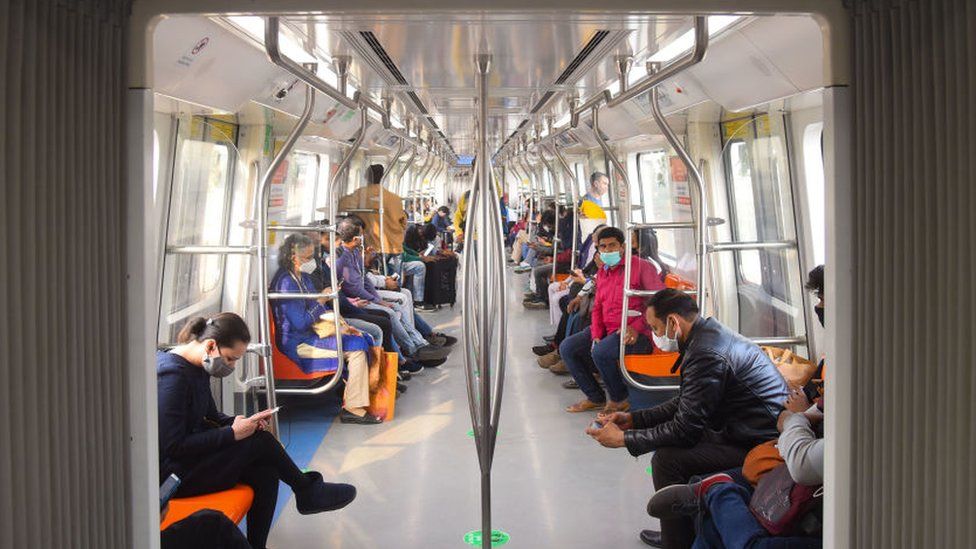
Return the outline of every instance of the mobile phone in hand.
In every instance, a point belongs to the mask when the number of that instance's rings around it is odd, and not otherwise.
[[[170,474],[160,487],[159,491],[160,499],[160,510],[164,509],[182,482],[175,474]]]
[[[603,428],[603,424],[596,420],[594,420],[590,425],[590,429],[597,430],[601,429]]]

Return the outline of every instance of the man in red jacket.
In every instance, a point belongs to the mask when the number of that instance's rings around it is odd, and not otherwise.
[[[624,338],[627,354],[649,354],[653,349],[649,329],[642,316],[643,299],[630,298],[628,309],[635,313],[621,330],[621,319],[625,268],[623,258],[625,235],[620,229],[608,227],[601,230],[597,238],[597,247],[603,266],[599,269],[596,279],[596,292],[592,308],[590,329],[579,332],[564,339],[560,346],[560,355],[586,398],[567,408],[567,412],[574,413],[600,409],[608,413],[629,410],[628,388],[618,368],[620,337]],[[634,255],[631,259],[631,288],[641,290],[659,290],[664,288],[662,277],[654,265]],[[607,395],[596,380],[593,370],[595,365],[607,388]]]

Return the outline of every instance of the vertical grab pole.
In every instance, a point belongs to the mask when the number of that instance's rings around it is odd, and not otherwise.
[[[535,225],[534,217],[535,213],[535,181],[533,174],[524,157],[524,156],[518,159],[529,182],[529,215],[526,226],[530,239],[533,235],[533,228]]]
[[[654,87],[651,91],[650,103],[653,116],[669,143],[675,150],[690,173],[698,195],[696,226],[696,257],[698,264],[697,282],[698,304],[702,316],[706,316],[707,304],[707,298],[705,290],[708,256],[707,245],[707,204],[702,174],[696,163],[668,123],[660,109],[658,101],[658,88]]]
[[[551,279],[554,282],[557,269],[557,262],[556,258],[558,254],[560,238],[559,237],[559,216],[560,210],[559,197],[562,187],[561,180],[558,173],[553,167],[550,161],[545,158],[545,149],[540,144],[539,149],[539,156],[542,162],[550,173],[553,179],[553,193],[555,197],[554,203],[555,211],[555,222],[553,240],[553,257]]]
[[[387,251],[385,229],[385,205],[384,195],[385,181],[387,180],[391,170],[393,169],[400,158],[405,148],[405,139],[400,136],[397,150],[389,165],[381,178],[379,185],[379,214],[380,244],[381,248],[380,253],[383,258],[381,262],[384,276],[388,276],[387,261],[385,255]]]
[[[570,182],[570,192],[573,201],[572,212],[573,217],[572,252],[570,270],[571,272],[577,268],[577,259],[579,235],[578,233],[579,229],[578,218],[579,214],[577,181],[575,180],[576,176],[569,166],[564,156],[558,149],[554,142],[551,147],[554,156],[558,161]]]
[[[311,119],[314,106],[315,89],[306,84],[305,101],[303,112],[282,147],[274,158],[263,176],[256,194],[258,218],[256,259],[258,263],[258,330],[263,346],[261,359],[264,369],[268,408],[276,408],[276,402],[272,345],[275,345],[270,336],[269,289],[269,280],[267,266],[268,253],[267,244],[270,185],[275,173],[280,167],[292,149]],[[279,433],[277,416],[273,414],[270,418],[271,431],[276,437]],[[304,67],[314,72],[315,64],[306,64]]]

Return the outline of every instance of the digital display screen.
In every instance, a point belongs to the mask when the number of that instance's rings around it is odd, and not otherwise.
[[[457,165],[462,166],[472,166],[474,159],[474,155],[459,155],[458,158]]]

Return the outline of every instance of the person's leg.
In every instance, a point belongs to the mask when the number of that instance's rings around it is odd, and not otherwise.
[[[547,302],[549,303],[550,313],[550,322],[553,326],[559,324],[560,320],[563,315],[562,309],[560,306],[561,297],[568,295],[569,289],[560,289],[560,282],[554,282],[549,284],[547,291]]]
[[[371,336],[376,346],[384,346],[384,342],[382,330],[376,325],[358,318],[344,317],[344,318],[349,325]]]
[[[620,336],[618,332],[606,337],[594,346],[592,354],[593,360],[605,383],[611,402],[621,402],[627,400],[629,393],[628,387],[619,368],[619,354]],[[626,354],[638,354],[650,352],[651,347],[649,339],[644,334],[638,334],[637,342],[626,347]]]
[[[532,272],[532,276],[535,281],[535,299],[548,303],[548,280],[551,273],[552,266],[549,264],[542,264],[535,267]]]
[[[393,337],[391,320],[389,315],[379,313],[379,311],[373,311],[356,314],[355,316],[345,315],[344,318],[355,318],[367,322],[376,326],[380,329],[382,336],[382,345],[385,352],[394,352],[399,353],[399,348],[394,337]]]
[[[357,415],[362,415],[369,404],[369,365],[365,351],[345,352],[346,363],[348,374],[343,395],[343,408]]]
[[[659,448],[652,457],[652,477],[655,489],[659,490],[675,484],[686,484],[693,476],[710,474],[741,466],[749,449],[706,442],[702,442],[690,448],[666,447]],[[686,517],[661,520],[662,537],[665,547],[679,549],[690,548],[695,535],[693,521]]]
[[[416,302],[424,302],[424,289],[426,273],[426,265],[420,261],[403,262],[403,278],[410,277],[411,287],[413,297]]]
[[[256,549],[264,549],[271,528],[278,495],[279,479],[277,472],[272,466],[252,466],[244,470],[239,481],[251,487],[254,492],[253,502],[247,514],[247,538],[252,547]]]
[[[735,483],[714,484],[704,496],[708,514],[720,538],[720,543],[728,549],[795,549],[821,547],[821,539],[806,537],[772,537],[756,519],[748,507],[754,490]]]
[[[430,335],[434,332],[432,327],[424,320],[423,316],[415,315],[415,327],[418,332],[425,338]]]
[[[380,305],[371,303],[364,307],[370,311],[374,311],[389,314],[391,321],[391,328],[394,337],[398,343],[408,356],[412,356],[417,351],[417,345],[406,330],[403,324],[400,320],[400,315],[394,311]]]
[[[592,403],[602,403],[606,401],[606,397],[589,367],[589,362],[584,355],[589,355],[592,343],[591,335],[588,329],[565,338],[559,347],[560,355],[570,373],[578,384],[581,390]]]

